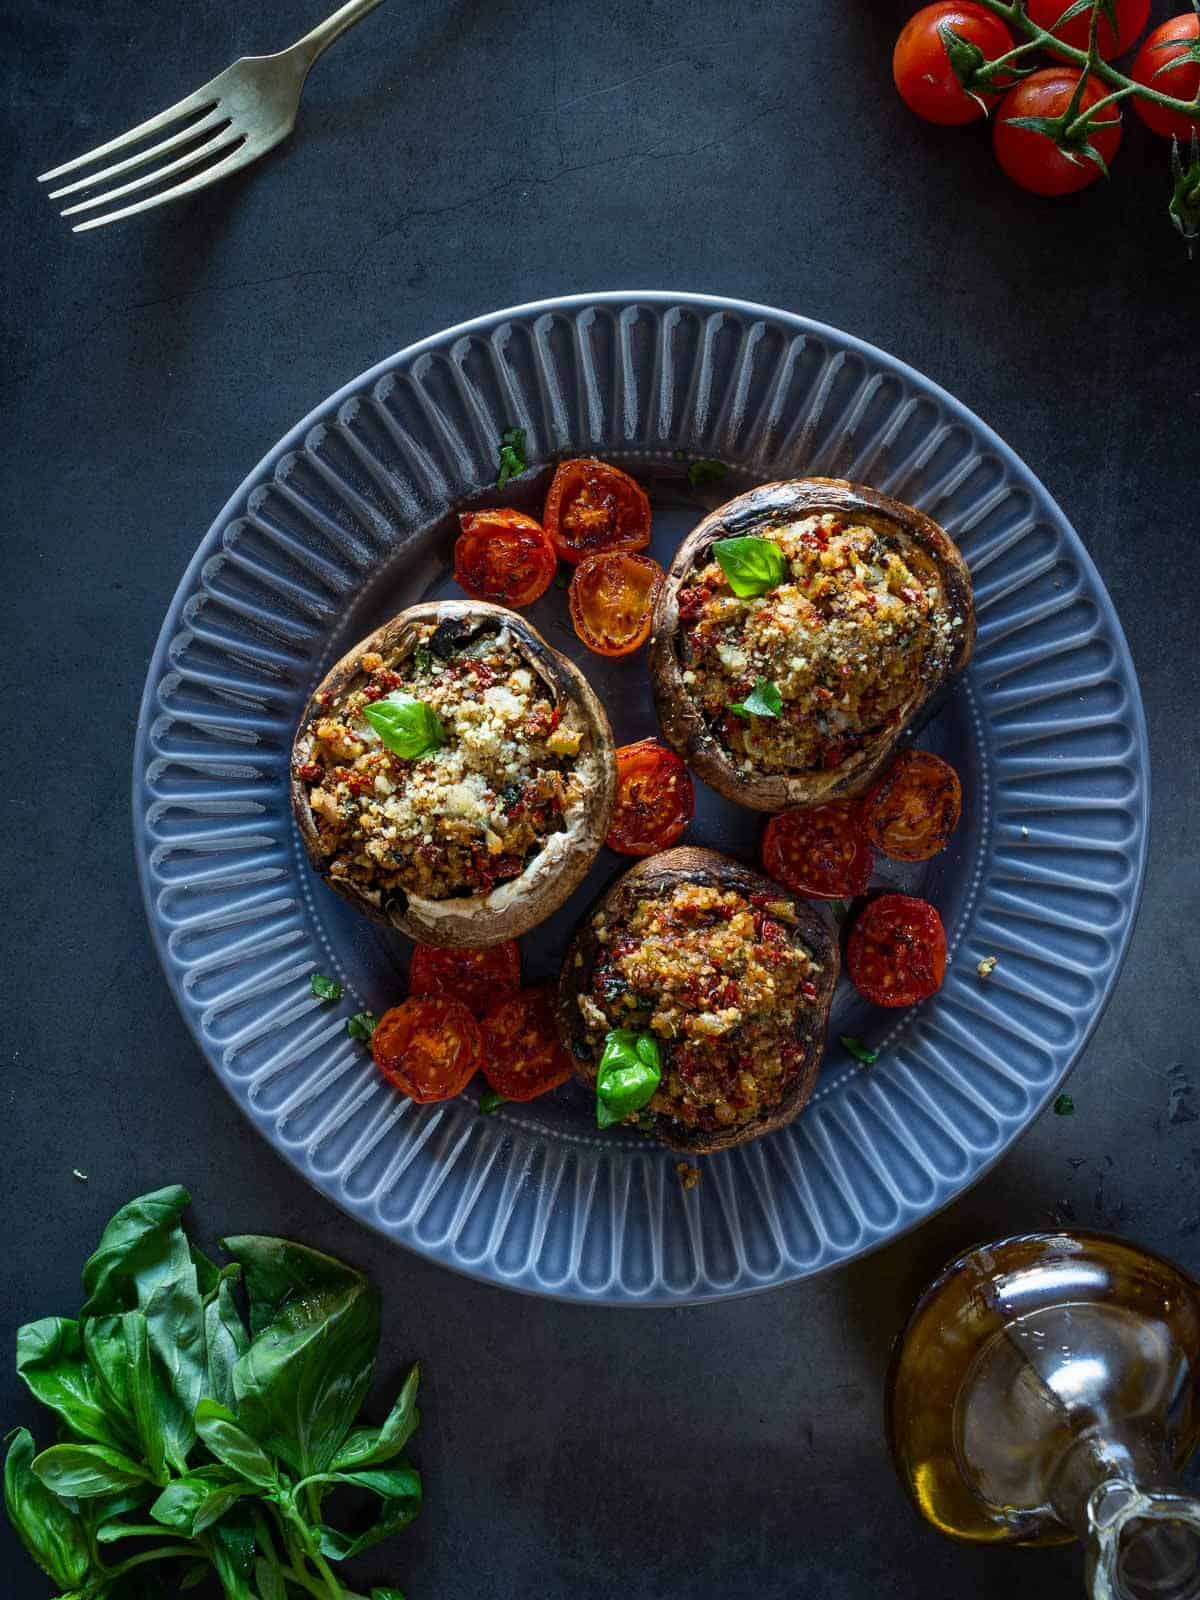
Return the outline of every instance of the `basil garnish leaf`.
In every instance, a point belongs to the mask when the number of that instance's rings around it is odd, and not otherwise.
[[[377,1025],[377,1019],[375,1015],[367,1010],[354,1015],[347,1020],[346,1031],[349,1037],[367,1042],[371,1040]]]
[[[783,553],[773,541],[753,536],[743,536],[716,541],[711,549],[734,594],[742,598],[756,597],[779,585],[787,575],[788,567]]]
[[[596,1080],[597,1127],[607,1128],[645,1106],[657,1090],[661,1080],[661,1061],[658,1043],[651,1034],[618,1028],[607,1033]]]
[[[421,673],[429,672],[433,669],[434,657],[432,652],[426,645],[420,645],[415,649],[413,659],[416,670]]]
[[[478,1106],[480,1113],[487,1115],[494,1113],[499,1107],[507,1102],[507,1097],[492,1089],[488,1089],[480,1095]]]
[[[497,489],[503,491],[511,477],[519,475],[526,470],[525,447],[526,430],[519,427],[511,427],[503,432],[499,449]]]
[[[726,475],[728,469],[724,462],[712,459],[701,459],[692,463],[687,474],[689,485],[693,488],[700,488],[721,481]]]
[[[339,981],[319,973],[313,973],[310,978],[310,988],[314,997],[324,1002],[331,1002],[339,1000],[343,993],[343,986]]]
[[[856,1036],[842,1035],[840,1041],[844,1048],[856,1059],[866,1065],[873,1065],[878,1059],[878,1051],[867,1047],[861,1039]]]
[[[1074,1115],[1076,1109],[1074,1100],[1070,1095],[1063,1093],[1058,1096],[1054,1102],[1053,1109],[1056,1115],[1065,1116]]]
[[[756,682],[754,689],[747,695],[744,701],[730,705],[729,710],[746,721],[752,716],[773,718],[778,716],[782,707],[782,696],[775,683],[760,677]]]
[[[387,749],[404,759],[415,759],[427,752],[443,745],[445,741],[444,729],[438,715],[431,706],[409,695],[395,693],[365,707],[363,715]]]

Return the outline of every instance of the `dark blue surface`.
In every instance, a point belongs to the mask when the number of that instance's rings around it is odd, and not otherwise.
[[[415,1452],[429,1480],[428,1514],[368,1569],[421,1600],[516,1596],[848,1600],[1071,1600],[1079,1581],[1076,1552],[979,1552],[942,1541],[905,1504],[883,1449],[880,1396],[889,1343],[918,1291],[944,1261],[974,1240],[1062,1220],[1118,1229],[1200,1270],[1200,1076],[1196,1061],[1196,597],[1179,557],[1194,537],[1199,281],[1165,223],[1166,156],[1130,126],[1110,184],[1057,206],[1009,190],[992,167],[984,132],[945,133],[915,124],[890,91],[889,51],[906,6],[871,0],[847,3],[418,3],[384,5],[316,68],[293,143],[226,187],[122,230],[72,237],[33,188],[32,175],[184,93],[239,54],[276,48],[323,12],[317,0],[228,6],[34,0],[3,13],[5,449],[0,471],[6,559],[0,630],[8,655],[8,984],[2,1341],[28,1316],[78,1308],[78,1269],[111,1211],[133,1193],[175,1178],[190,1184],[203,1238],[245,1228],[287,1232],[360,1262],[384,1287],[386,1377],[419,1355],[428,1376]],[[199,539],[233,486],[298,417],[384,352],[493,307],[601,284],[679,282],[786,307],[851,330],[924,371],[991,423],[1043,480],[1079,530],[1119,607],[1145,695],[1156,784],[1147,893],[1117,994],[1071,1082],[1075,1117],[1044,1116],[977,1189],[914,1235],[837,1275],[754,1299],[643,1318],[531,1301],[466,1282],[384,1244],[320,1199],[246,1127],[193,1046],[158,970],[146,931],[129,843],[128,768],[139,693],[161,618]],[[33,1600],[49,1591],[0,1527],[7,1593]],[[34,1408],[7,1378],[2,1421],[34,1421]]]

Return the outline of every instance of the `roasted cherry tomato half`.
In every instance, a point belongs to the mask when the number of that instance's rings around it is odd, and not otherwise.
[[[427,1103],[457,1096],[479,1067],[483,1053],[479,1025],[462,1001],[441,996],[408,997],[401,1005],[388,1010],[378,1022],[371,1041],[372,1056],[383,1075],[397,1088],[416,1102]]]
[[[1071,66],[1043,68],[1018,83],[1008,92],[994,116],[993,144],[997,162],[1012,181],[1028,191],[1045,196],[1058,196],[1082,190],[1104,176],[1100,166],[1081,150],[1066,154],[1050,136],[1032,128],[1014,126],[1012,119],[1030,117],[1054,118],[1062,115],[1072,100],[1079,74]],[[1099,126],[1091,133],[1090,142],[1109,166],[1121,140],[1120,110],[1114,103],[1098,112]],[[1108,93],[1106,86],[1092,77],[1084,87],[1079,107],[1080,115]]]
[[[1123,55],[1132,47],[1146,26],[1150,10],[1150,0],[1115,0],[1116,33],[1105,11],[1101,10],[1097,38],[1097,47],[1100,55],[1107,60]],[[1079,50],[1086,51],[1088,47],[1091,16],[1089,7],[1058,28],[1054,25],[1069,7],[1070,0],[1027,0],[1027,13],[1030,20],[1053,34],[1057,38]]]
[[[942,986],[946,961],[946,938],[940,915],[928,901],[899,894],[886,894],[872,901],[856,921],[850,935],[847,958],[848,976],[862,995],[875,1004],[890,1008],[906,1007],[929,997]]]
[[[864,831],[871,846],[893,860],[912,862],[927,860],[944,849],[960,818],[962,794],[958,775],[948,763],[930,752],[910,749],[901,753],[881,780],[871,790],[862,805]]]
[[[419,943],[415,946],[410,966],[409,983],[410,995],[445,995],[461,1001],[478,1018],[501,996],[514,993],[520,988],[520,952],[515,940],[508,940],[486,948],[446,948]]]
[[[611,657],[628,655],[642,646],[649,636],[654,605],[666,579],[662,567],[650,557],[629,552],[608,552],[586,558],[576,569],[569,587],[569,607],[576,634],[592,652]]]
[[[497,1001],[485,1014],[480,1025],[483,1041],[483,1073],[491,1087],[510,1101],[528,1101],[562,1084],[572,1076],[572,1064],[560,1041],[553,1006],[553,990],[549,984],[526,989]]]
[[[787,811],[770,818],[762,841],[762,860],[767,874],[800,896],[825,899],[851,898],[864,892],[872,874],[873,858],[863,830],[857,802],[834,801],[817,807]]]
[[[1151,32],[1141,45],[1130,72],[1134,81],[1153,88],[1164,94],[1186,101],[1192,100],[1200,89],[1200,62],[1187,54],[1200,38],[1200,14],[1190,11],[1165,22]],[[1194,124],[1191,118],[1138,97],[1133,97],[1134,106],[1144,123],[1155,133],[1164,137],[1176,136],[1186,148],[1182,152],[1185,157]]]
[[[924,120],[941,125],[961,125],[984,117],[986,104],[999,97],[1000,90],[982,97],[984,104],[965,91],[956,76],[938,30],[945,24],[959,37],[977,46],[990,61],[1006,53],[1013,45],[1012,36],[1003,21],[980,5],[968,3],[939,3],[926,6],[910,18],[898,38],[893,55],[893,78],[898,91],[907,106]]]
[[[500,508],[460,515],[461,532],[454,547],[454,571],[456,580],[470,597],[516,608],[530,604],[540,597],[551,584],[558,564],[552,545],[539,522],[514,509]]]
[[[617,798],[612,821],[605,843],[616,852],[636,856],[649,856],[674,844],[684,832],[694,812],[694,789],[688,769],[680,758],[651,738],[617,749]]]
[[[643,549],[650,541],[651,512],[647,495],[636,481],[620,469],[594,458],[577,458],[560,463],[550,487],[544,509],[544,526],[559,556],[574,566],[589,556],[605,551]]]

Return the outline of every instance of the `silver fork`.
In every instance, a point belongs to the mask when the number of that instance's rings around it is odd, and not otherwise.
[[[250,164],[287,137],[294,125],[306,76],[323,51],[378,4],[381,0],[351,0],[285,51],[273,55],[241,58],[197,91],[123,134],[39,176],[44,184],[102,159],[189,118],[188,124],[155,144],[49,192],[52,200],[86,190],[154,162],[153,170],[64,208],[63,217],[99,208],[220,156],[215,163],[156,194],[74,225],[74,231],[86,231],[190,194]],[[162,165],[159,160],[199,139],[203,141]]]

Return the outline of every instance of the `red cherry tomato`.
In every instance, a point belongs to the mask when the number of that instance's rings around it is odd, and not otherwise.
[[[926,6],[909,19],[896,42],[893,59],[893,77],[898,92],[908,107],[924,120],[941,125],[962,125],[984,117],[985,107],[965,91],[956,77],[938,28],[947,24],[958,36],[976,45],[990,61],[1011,50],[1014,41],[1005,23],[980,5],[968,3],[939,3]],[[1000,97],[998,90],[983,97],[987,103]]]
[[[460,515],[461,532],[454,549],[454,577],[471,598],[517,607],[529,605],[544,593],[552,581],[558,564],[554,549],[544,530],[534,519],[510,508],[497,509]]]
[[[847,970],[853,984],[866,999],[889,1009],[909,1006],[929,997],[942,986],[946,960],[946,942],[943,924],[936,908],[922,899],[890,893],[874,900],[866,907],[851,931],[847,956]]]
[[[1165,22],[1145,38],[1129,72],[1135,81],[1175,98],[1189,101],[1200,91],[1200,61],[1188,56],[1188,49],[1200,39],[1200,15],[1190,11]],[[1156,134],[1168,138],[1174,135],[1185,145],[1190,140],[1194,119],[1133,96],[1135,108],[1145,124]]]
[[[371,1044],[373,1057],[382,1074],[408,1097],[422,1104],[457,1096],[479,1067],[483,1050],[479,1026],[465,1005],[459,1001],[439,996],[410,997],[384,1014],[373,1033]]]
[[[550,487],[544,509],[544,527],[560,557],[573,565],[601,551],[642,549],[649,544],[651,517],[648,497],[638,483],[621,469],[593,458],[577,458],[560,463]]]
[[[694,812],[694,792],[691,777],[684,763],[672,752],[651,738],[617,749],[617,800],[606,843],[614,851],[635,856],[649,856],[674,844],[684,832]]]
[[[508,940],[486,948],[444,948],[421,943],[416,944],[410,965],[409,988],[412,996],[446,995],[462,1002],[478,1018],[501,995],[514,993],[520,988],[520,952],[515,940]]]
[[[927,860],[945,848],[961,814],[961,785],[957,774],[949,764],[930,752],[910,749],[901,753],[863,801],[863,828],[872,846],[891,859],[912,862]]]
[[[484,1052],[482,1070],[490,1086],[510,1101],[528,1101],[555,1088],[572,1077],[572,1064],[560,1041],[553,1006],[553,989],[544,984],[501,999],[487,1011],[481,1022]]]
[[[872,872],[872,855],[862,829],[860,810],[857,802],[837,801],[809,809],[787,811],[770,818],[762,841],[762,860],[767,874],[798,895],[822,899],[852,898],[865,891]]]
[[[1115,0],[1116,33],[1105,12],[1101,11],[1096,44],[1100,54],[1106,60],[1121,56],[1131,48],[1146,26],[1150,10],[1150,0]],[[1060,27],[1053,26],[1068,8],[1071,0],[1027,0],[1027,12],[1031,21],[1053,33],[1055,37],[1080,50],[1086,50],[1089,42],[1090,10],[1084,10]]]
[[[569,606],[575,630],[582,642],[593,652],[610,657],[624,656],[638,649],[649,636],[654,605],[666,579],[660,563],[647,556],[624,551],[608,552],[586,558],[576,569],[569,587]]]
[[[1057,117],[1067,110],[1079,76],[1072,67],[1058,66],[1043,69],[1022,80],[1008,92],[994,116],[993,144],[996,157],[1005,174],[1023,189],[1046,196],[1060,196],[1083,189],[1104,176],[1099,165],[1080,150],[1071,157],[1062,151],[1051,137],[1034,129],[1013,126],[1013,117]],[[1091,136],[1091,142],[1109,165],[1121,142],[1120,110],[1114,103],[1097,114],[1102,125]],[[1108,93],[1105,86],[1093,77],[1085,86],[1079,106],[1080,115]]]

